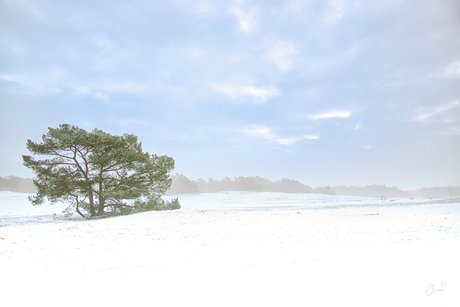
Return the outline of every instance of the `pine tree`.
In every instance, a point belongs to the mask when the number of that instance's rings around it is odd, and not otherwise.
[[[35,205],[42,204],[46,198],[53,203],[60,201],[71,201],[80,215],[85,217],[80,208],[88,211],[91,217],[104,215],[106,207],[122,213],[130,212],[132,208],[128,201],[156,195],[164,194],[171,184],[170,171],[174,169],[174,159],[167,156],[159,156],[142,151],[142,147],[136,136],[131,134],[113,135],[97,129],[89,132],[76,126],[62,124],[57,128],[49,128],[47,134],[43,135],[41,144],[28,139],[26,148],[35,155],[46,155],[45,159],[37,160],[30,156],[23,155],[24,165],[34,171],[36,175],[34,183],[37,188],[37,195],[28,199]]]

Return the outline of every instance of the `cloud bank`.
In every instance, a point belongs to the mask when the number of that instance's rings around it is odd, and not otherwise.
[[[310,114],[309,119],[317,120],[319,119],[332,118],[336,117],[341,118],[348,118],[351,114],[350,112],[346,111],[335,111],[333,112],[328,112],[319,114],[311,115]]]

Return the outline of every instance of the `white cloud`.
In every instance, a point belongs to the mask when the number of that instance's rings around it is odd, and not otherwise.
[[[94,83],[96,84],[91,84],[83,86],[75,86],[79,94],[88,95],[101,100],[108,100],[109,98],[108,96],[100,91],[120,93],[139,94],[146,92],[149,88],[147,85],[138,83]]]
[[[142,93],[147,91],[149,87],[147,85],[138,83],[109,83],[105,84],[101,84],[92,86],[91,87],[100,89],[113,92],[124,93]]]
[[[0,79],[6,81],[18,83],[25,86],[29,87],[35,90],[42,90],[43,88],[43,86],[29,79],[22,76],[16,75],[0,75]]]
[[[317,139],[318,137],[317,136],[307,135],[300,137],[295,137],[281,138],[276,134],[272,132],[271,132],[269,128],[264,126],[254,125],[256,126],[254,126],[250,128],[245,128],[243,131],[244,134],[248,136],[260,138],[269,140],[274,141],[279,144],[282,145],[289,145],[294,143],[303,139]]]
[[[454,127],[450,127],[444,131],[437,133],[440,135],[449,135],[447,136],[456,135],[460,135],[460,126],[456,126]]]
[[[296,12],[302,11],[303,7],[304,4],[302,0],[291,0],[288,6],[289,8],[290,9]]]
[[[350,112],[346,111],[336,111],[334,112],[330,112],[313,115],[310,115],[309,118],[314,120],[328,118],[338,117],[341,118],[348,118],[351,114]]]
[[[263,138],[268,139],[273,139],[277,138],[277,135],[271,132],[269,128],[264,126],[257,126],[257,125],[250,128],[246,128],[242,131],[246,134],[250,136]]]
[[[326,15],[325,20],[327,22],[334,22],[342,18],[345,12],[345,9],[347,5],[347,1],[345,0],[328,0],[329,9],[329,13]]]
[[[204,55],[204,52],[198,48],[193,48],[191,51],[191,57],[194,58],[198,58]]]
[[[448,78],[460,78],[460,61],[457,61],[450,64],[445,68],[441,74],[441,77]]]
[[[147,126],[150,124],[147,121],[139,119],[131,118],[127,118],[129,119],[124,119],[120,121],[120,124],[123,126],[127,126],[138,125],[143,126]]]
[[[455,102],[448,103],[432,109],[427,112],[420,113],[419,115],[414,118],[414,120],[419,122],[423,122],[429,119],[434,116],[439,114],[456,107],[460,106],[460,101],[453,101]]]
[[[298,139],[294,138],[279,138],[274,140],[276,141],[276,142],[281,145],[289,145],[298,141]]]
[[[94,97],[98,99],[104,100],[108,100],[108,96],[102,93],[97,92],[93,94],[93,98]]]
[[[101,51],[106,52],[110,51],[117,48],[118,47],[112,40],[105,36],[97,36],[93,37],[93,42],[96,46],[100,48]]]
[[[36,91],[41,91],[54,93],[62,91],[58,86],[62,84],[63,80],[67,77],[67,73],[61,68],[57,67],[49,70],[33,74],[32,76],[16,75],[0,75],[0,79],[11,82],[17,83]]]
[[[216,11],[213,6],[208,3],[208,1],[202,1],[199,7],[198,8],[199,12],[208,13],[215,13]]]
[[[241,8],[237,7],[233,7],[229,9],[230,14],[231,13],[237,18],[240,29],[244,32],[248,34],[252,34],[257,26],[257,24],[256,20],[255,20],[252,12],[243,11]]]
[[[91,96],[97,99],[104,100],[108,100],[109,98],[107,95],[99,92],[94,91],[87,86],[80,86],[76,87],[76,89],[79,95],[86,95]]]
[[[295,56],[299,53],[294,44],[287,42],[279,42],[274,46],[266,56],[267,59],[271,61],[282,71],[287,71],[293,67],[293,63],[295,59]]]
[[[36,91],[40,91],[54,93],[62,92],[62,88],[68,88],[69,86],[74,89],[80,94],[92,96],[98,99],[107,100],[108,96],[102,92],[132,93],[136,94],[143,93],[149,90],[149,85],[138,83],[114,83],[106,82],[83,85],[70,85],[66,81],[68,74],[66,71],[60,68],[53,68],[42,74],[34,76],[33,78],[16,75],[0,75],[0,79],[7,81],[18,83]]]
[[[213,84],[212,87],[215,91],[222,93],[235,99],[244,96],[251,96],[259,99],[265,103],[269,97],[275,96],[279,95],[279,91],[274,87],[266,88],[259,88],[252,86],[245,86],[236,84],[228,83],[221,84]]]

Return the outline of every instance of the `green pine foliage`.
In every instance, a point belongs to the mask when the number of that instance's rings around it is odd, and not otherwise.
[[[23,155],[24,165],[34,171],[36,175],[34,182],[37,189],[37,195],[29,198],[33,205],[42,204],[46,198],[52,203],[60,201],[70,201],[80,215],[84,217],[104,216],[107,212],[125,214],[133,212],[133,200],[149,197],[158,197],[163,194],[170,188],[171,182],[170,173],[174,168],[174,159],[165,155],[160,156],[142,151],[142,147],[136,136],[131,134],[124,134],[120,136],[110,134],[98,129],[89,132],[76,126],[62,124],[57,128],[49,128],[48,133],[43,135],[41,144],[28,139],[26,148],[35,155],[44,156],[44,159],[36,159],[31,156]]]

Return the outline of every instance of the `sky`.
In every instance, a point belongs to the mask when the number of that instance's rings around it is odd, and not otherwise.
[[[64,122],[91,131],[94,127],[116,135],[128,133],[137,135],[146,152],[174,157],[176,164],[175,173],[181,173],[193,180],[239,176],[261,176],[271,180],[291,178],[314,187],[320,186],[384,184],[405,189],[460,184],[460,2],[456,0],[290,0],[238,0],[100,1],[0,0],[0,176],[33,177],[33,173],[22,165],[22,155],[29,154],[25,146],[27,139],[39,142],[49,127],[55,128]]]

